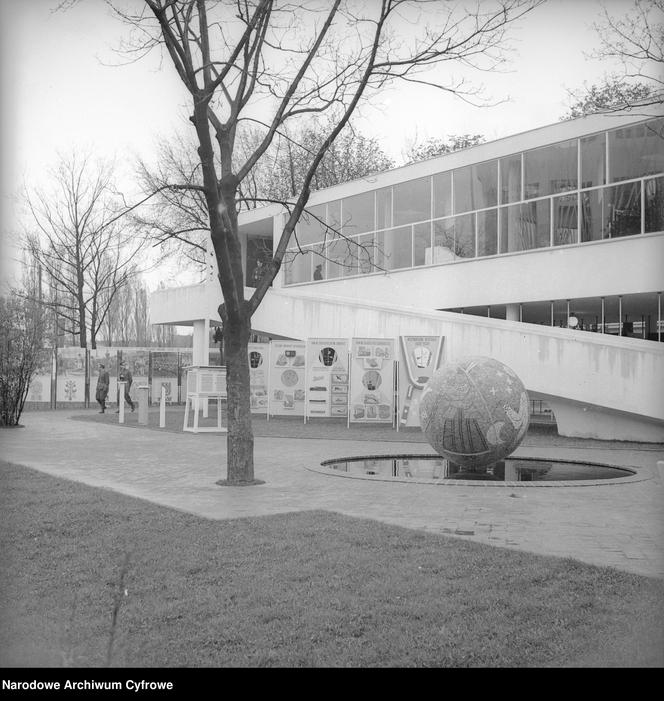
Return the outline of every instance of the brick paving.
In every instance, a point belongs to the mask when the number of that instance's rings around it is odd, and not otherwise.
[[[323,472],[319,467],[322,460],[343,456],[394,453],[432,453],[418,431],[394,432],[388,427],[352,427],[349,431],[339,422],[256,419],[255,426],[255,476],[266,484],[249,487],[219,487],[215,481],[225,478],[225,435],[213,433],[181,433],[183,407],[169,408],[167,428],[158,428],[158,412],[150,411],[150,427],[137,427],[136,413],[127,415],[127,425],[119,426],[117,414],[100,416],[95,410],[25,412],[21,418],[25,428],[0,431],[1,458],[60,477],[115,491],[211,519],[225,519],[306,510],[327,510],[508,548],[574,559],[664,579],[664,486],[655,465],[664,458],[664,445],[566,439],[534,426],[514,455],[524,457],[547,457],[596,462],[633,468],[637,479],[580,486],[514,488],[508,484],[450,483],[437,485],[339,477]]]

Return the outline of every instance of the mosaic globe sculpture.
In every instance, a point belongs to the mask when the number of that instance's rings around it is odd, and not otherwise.
[[[422,394],[419,407],[420,425],[428,441],[438,454],[463,467],[477,468],[493,464],[510,454],[518,447],[529,426],[529,399],[523,384],[514,371],[503,363],[489,357],[469,357],[443,366],[433,374]]]

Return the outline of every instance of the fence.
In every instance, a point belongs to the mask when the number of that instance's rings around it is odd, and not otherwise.
[[[107,404],[116,404],[118,389],[117,380],[119,364],[124,360],[134,377],[129,396],[137,402],[138,387],[148,385],[149,403],[160,402],[162,386],[166,388],[166,402],[172,404],[183,404],[186,399],[186,367],[192,364],[192,353],[191,349],[115,347],[100,348],[95,350],[72,347],[45,349],[40,352],[37,370],[32,380],[26,402],[25,409],[51,409],[69,407],[85,407],[95,403],[95,390],[100,364],[104,364],[111,377]],[[220,350],[212,346],[209,350],[210,364],[221,364]]]

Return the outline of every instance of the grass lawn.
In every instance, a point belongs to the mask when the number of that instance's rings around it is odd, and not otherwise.
[[[210,521],[119,494],[52,477],[21,466],[0,462],[0,503],[2,510],[0,589],[0,666],[107,666],[121,667],[406,666],[471,667],[664,666],[664,582],[565,559],[532,555],[320,511],[222,521]]]

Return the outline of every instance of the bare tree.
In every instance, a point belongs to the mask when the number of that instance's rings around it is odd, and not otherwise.
[[[143,11],[115,10],[135,30],[132,48],[134,57],[161,45],[165,50],[192,100],[191,121],[195,129],[202,185],[193,186],[204,195],[223,299],[218,311],[223,321],[228,397],[227,480],[230,485],[254,483],[254,470],[247,351],[253,315],[280,268],[293,231],[306,206],[317,173],[325,155],[362,101],[397,80],[427,85],[467,98],[478,91],[452,75],[451,67],[471,66],[490,71],[504,62],[502,51],[509,25],[539,4],[539,0],[507,0],[466,4],[399,0],[308,2],[297,6],[286,0],[216,0],[146,0]],[[281,236],[252,295],[246,300],[238,217],[241,205],[239,191],[285,127],[313,114],[332,114],[338,115],[322,141],[310,155],[303,178],[286,213]],[[262,138],[240,166],[234,163],[239,125],[246,120],[262,123]]]
[[[620,72],[610,73],[601,84],[584,85],[583,89],[568,91],[573,101],[568,112],[562,119],[600,112],[612,112],[635,108],[643,108],[664,103],[664,0],[631,0],[628,10],[623,14],[615,14],[615,5],[604,6],[600,20],[592,25],[600,39],[600,48],[590,53],[588,57],[603,60],[618,61],[622,68]]]
[[[80,346],[96,348],[96,338],[117,291],[138,273],[138,257],[148,242],[126,223],[119,222],[126,207],[113,186],[113,170],[110,165],[93,163],[90,157],[75,154],[62,160],[51,174],[50,190],[37,189],[26,193],[26,201],[31,217],[32,226],[24,235],[24,245],[31,259],[38,263],[47,289],[41,301],[53,309],[62,328],[78,338]]]
[[[409,147],[406,153],[406,157],[407,163],[413,163],[467,148],[483,143],[485,139],[483,135],[478,135],[465,134],[461,135],[451,135],[446,138],[430,138],[420,144],[416,143]]]

